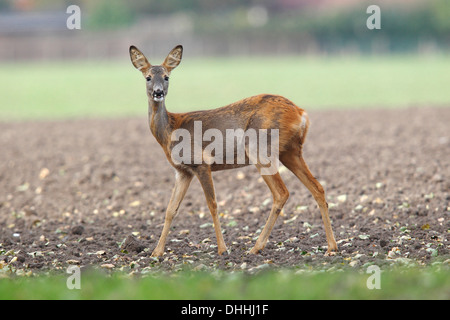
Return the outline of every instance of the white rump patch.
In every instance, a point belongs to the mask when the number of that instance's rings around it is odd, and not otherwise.
[[[306,129],[307,121],[307,115],[305,111],[302,115],[302,119],[300,125],[301,134],[303,135]]]

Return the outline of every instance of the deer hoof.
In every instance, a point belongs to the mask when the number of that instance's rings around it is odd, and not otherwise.
[[[225,247],[221,249],[218,249],[218,255],[220,256],[224,256],[225,254],[225,256],[229,254],[227,247]]]
[[[161,257],[163,255],[164,251],[161,251],[156,249],[152,252],[151,257]]]
[[[338,246],[331,246],[333,247],[329,247],[325,255],[326,256],[333,256],[340,252],[339,251],[337,247]]]
[[[259,249],[255,247],[253,247],[249,252],[248,250],[248,254],[259,254],[262,250],[263,249]]]

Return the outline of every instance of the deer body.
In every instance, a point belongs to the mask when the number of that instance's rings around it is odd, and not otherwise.
[[[296,106],[286,98],[279,96],[266,94],[247,98],[221,108],[210,110],[181,113],[171,113],[166,111],[165,106],[156,106],[154,101],[150,102],[150,110],[155,110],[155,113],[151,112],[149,118],[150,130],[166,152],[167,159],[174,167],[188,169],[190,165],[180,165],[174,164],[171,158],[172,150],[177,141],[171,141],[171,135],[175,130],[184,129],[190,132],[194,132],[194,123],[199,121],[202,125],[202,136],[206,128],[213,128],[219,131],[225,139],[224,146],[226,145],[226,130],[242,129],[243,131],[264,129],[269,130],[274,128],[280,128],[279,145],[279,153],[290,149],[292,145],[301,144],[305,136],[309,121],[306,112]],[[244,164],[238,164],[234,160],[232,164],[219,164],[215,162],[210,165],[211,171],[216,171],[236,168],[250,165],[249,160]],[[270,116],[276,113],[277,115],[276,121]],[[159,114],[157,110],[163,110],[164,115]],[[209,143],[204,142],[202,148]]]
[[[220,134],[226,145],[227,135],[231,130],[253,131],[259,133],[263,130],[277,130],[277,158],[300,179],[313,195],[320,208],[328,242],[328,252],[337,251],[337,247],[332,230],[323,188],[310,172],[302,156],[302,149],[309,126],[309,120],[306,112],[284,97],[276,95],[263,94],[244,99],[221,108],[183,113],[172,113],[167,111],[165,104],[165,97],[168,91],[168,82],[171,71],[180,63],[182,55],[182,46],[177,46],[171,51],[161,66],[152,66],[136,47],[130,46],[130,55],[133,65],[142,72],[147,81],[147,93],[149,101],[149,126],[152,133],[163,149],[170,164],[176,169],[176,181],[166,213],[165,221],[161,236],[151,256],[159,256],[163,254],[166,240],[173,218],[177,215],[179,207],[194,176],[198,178],[202,186],[213,220],[218,246],[218,253],[221,254],[227,251],[222,235],[217,210],[217,205],[211,172],[245,166],[254,163],[273,195],[273,205],[265,226],[250,253],[257,253],[263,249],[277,218],[289,196],[289,192],[277,171],[265,175],[263,170],[268,167],[261,158],[252,156],[248,144],[245,144],[245,161],[237,162],[238,153],[234,153],[225,161],[200,157],[200,161],[185,163],[174,160],[174,155],[178,141],[174,138],[174,134],[181,131],[193,134],[200,124],[202,137],[207,129],[214,129],[216,134]],[[193,139],[191,143],[190,151],[200,150],[203,155],[209,142]],[[229,156],[229,151],[224,148],[215,151],[215,156],[222,154]],[[272,137],[266,141],[273,147],[275,142]],[[192,154],[192,159],[197,155]]]

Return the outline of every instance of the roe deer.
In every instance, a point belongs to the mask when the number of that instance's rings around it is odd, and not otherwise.
[[[163,256],[165,243],[172,221],[177,214],[178,210],[193,177],[197,177],[203,189],[213,221],[218,247],[218,255],[228,251],[223,239],[220,225],[213,182],[211,172],[235,168],[249,165],[252,160],[273,195],[273,204],[267,221],[254,246],[249,253],[255,254],[264,248],[276,220],[289,196],[289,192],[277,170],[269,174],[261,172],[267,167],[267,162],[263,164],[261,159],[250,159],[249,144],[245,145],[246,161],[239,163],[235,161],[204,161],[189,163],[175,161],[172,152],[177,145],[173,138],[176,131],[181,129],[193,135],[197,120],[202,124],[202,131],[213,129],[222,134],[224,141],[227,137],[225,131],[229,129],[252,130],[277,130],[278,134],[277,158],[291,171],[296,175],[312,194],[320,209],[325,229],[328,246],[328,253],[338,250],[328,214],[328,206],[323,188],[310,172],[302,156],[302,147],[305,141],[309,125],[309,120],[306,112],[287,99],[281,96],[264,94],[247,98],[218,109],[183,113],[171,113],[166,110],[165,101],[168,90],[170,72],[181,63],[183,49],[180,44],[170,52],[161,65],[152,66],[142,52],[134,46],[129,47],[130,57],[133,65],[141,72],[146,80],[146,88],[148,99],[149,126],[152,133],[163,149],[170,164],[176,169],[176,182],[166,212],[164,225],[160,238],[151,256]],[[201,151],[205,151],[205,144],[201,141]],[[235,151],[232,155],[237,159]],[[198,145],[198,141],[193,142]]]

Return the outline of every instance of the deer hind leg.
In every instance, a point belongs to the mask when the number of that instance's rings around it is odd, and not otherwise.
[[[256,254],[264,248],[268,240],[269,236],[278,217],[281,211],[289,196],[289,193],[282,179],[278,172],[273,175],[261,175],[268,186],[272,194],[273,198],[273,203],[270,214],[264,227],[254,246],[249,253]],[[261,174],[261,167],[257,165],[256,166]]]
[[[289,170],[293,172],[308,189],[316,200],[320,210],[325,229],[328,246],[327,253],[333,252],[338,250],[332,229],[328,211],[328,205],[325,198],[325,193],[322,186],[311,173],[307,165],[302,156],[301,147],[297,152],[286,152],[279,157],[281,161]]]
[[[152,253],[152,257],[163,256],[166,239],[169,232],[172,221],[174,219],[178,212],[179,207],[194,176],[190,173],[177,171],[176,175],[176,179],[175,186],[172,192],[168,207],[167,206],[164,226],[160,238],[156,247]]]
[[[227,252],[227,248],[224,241],[222,234],[221,229],[219,218],[217,211],[217,206],[214,188],[210,167],[199,167],[195,173],[200,182],[203,189],[210,212],[212,216],[216,237],[218,245],[218,254],[222,256],[222,253]]]

